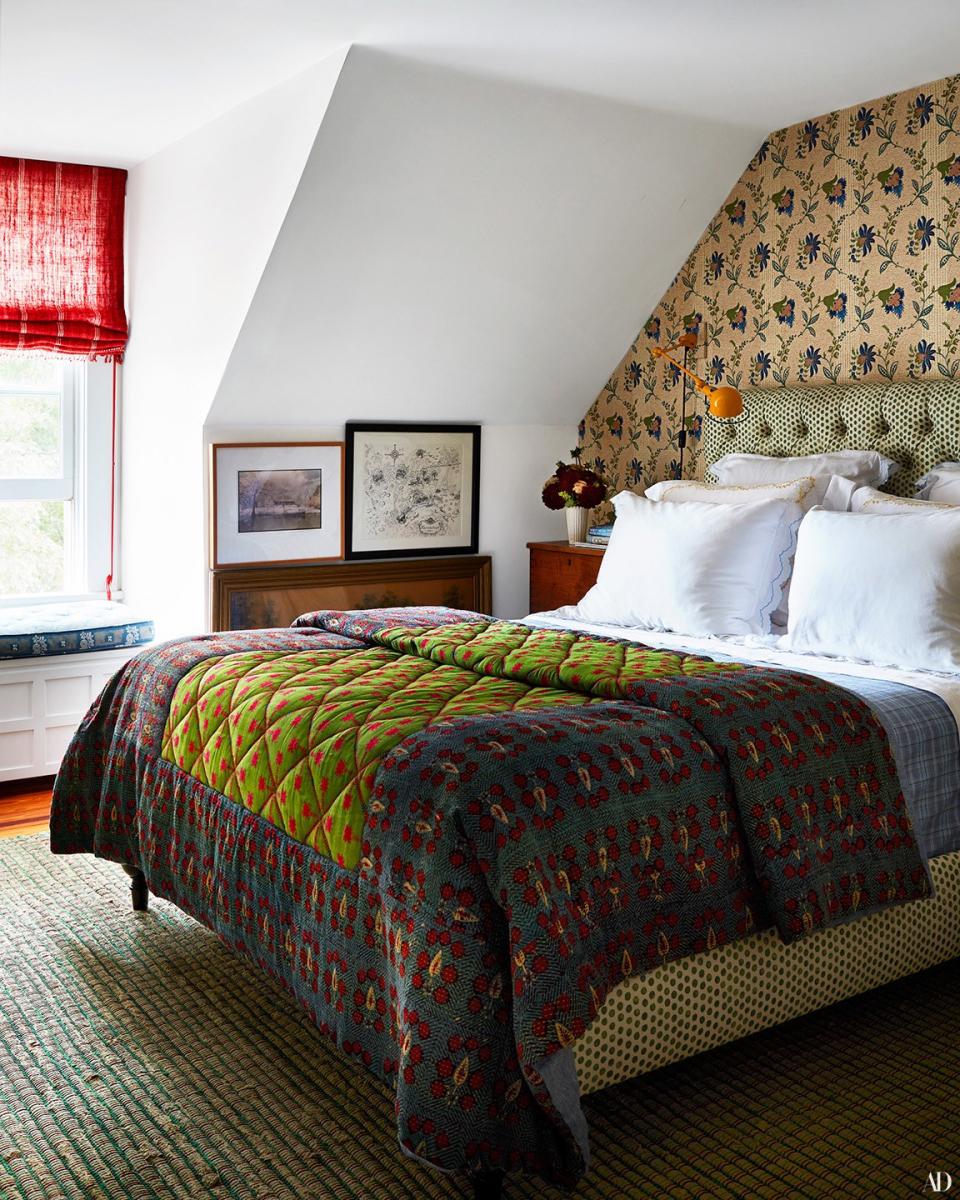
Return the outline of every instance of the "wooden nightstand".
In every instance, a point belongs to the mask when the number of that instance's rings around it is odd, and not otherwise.
[[[528,543],[530,554],[530,612],[550,610],[568,604],[577,604],[595,582],[604,551],[603,547],[570,546],[566,541]]]

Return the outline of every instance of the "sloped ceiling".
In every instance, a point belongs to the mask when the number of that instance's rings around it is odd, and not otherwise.
[[[129,176],[127,213],[128,302],[131,336],[122,373],[122,583],[132,601],[155,614],[161,637],[203,627],[204,527],[203,421],[298,182],[344,58],[336,54],[289,81],[222,116],[136,167]]]
[[[577,421],[759,142],[755,129],[720,120],[697,119],[551,90],[491,80],[355,46],[345,63],[298,187],[250,307],[207,420],[211,424],[263,423],[267,404],[273,424],[333,423],[349,416],[465,419],[524,423]]]
[[[926,0],[922,7],[897,0],[811,0],[790,4],[758,0],[691,0],[670,4],[654,0],[258,0],[3,0],[0,9],[0,147],[3,152],[131,165],[349,44],[374,46],[447,66],[538,86],[575,90],[627,103],[738,123],[755,121],[759,132],[955,71],[960,54],[956,0]]]

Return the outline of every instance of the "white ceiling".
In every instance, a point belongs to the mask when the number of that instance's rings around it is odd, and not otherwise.
[[[122,164],[136,163],[215,117],[350,43],[378,46],[454,67],[593,94],[661,110],[708,116],[764,131],[829,110],[941,77],[960,68],[960,7],[955,0],[927,0],[923,7],[898,0],[812,0],[791,4],[759,0],[474,0],[0,0],[0,153]]]

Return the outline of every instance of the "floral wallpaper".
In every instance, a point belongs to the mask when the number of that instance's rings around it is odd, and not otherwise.
[[[695,330],[700,338],[689,365],[708,381],[747,388],[960,376],[960,75],[812,119],[773,133],[762,144],[579,427],[584,464],[597,468],[619,490],[677,476],[681,386],[676,368],[651,359],[648,348],[668,344],[684,331]],[[704,474],[700,447],[704,401],[692,390],[688,406],[684,476],[696,478]]]

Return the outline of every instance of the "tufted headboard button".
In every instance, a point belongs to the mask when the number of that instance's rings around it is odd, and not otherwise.
[[[960,377],[884,385],[879,383],[755,389],[743,393],[747,418],[739,423],[704,420],[700,453],[708,466],[730,451],[767,455],[824,453],[847,447],[880,450],[900,463],[900,470],[883,489],[895,495],[911,496],[918,478],[943,459],[960,459]]]

